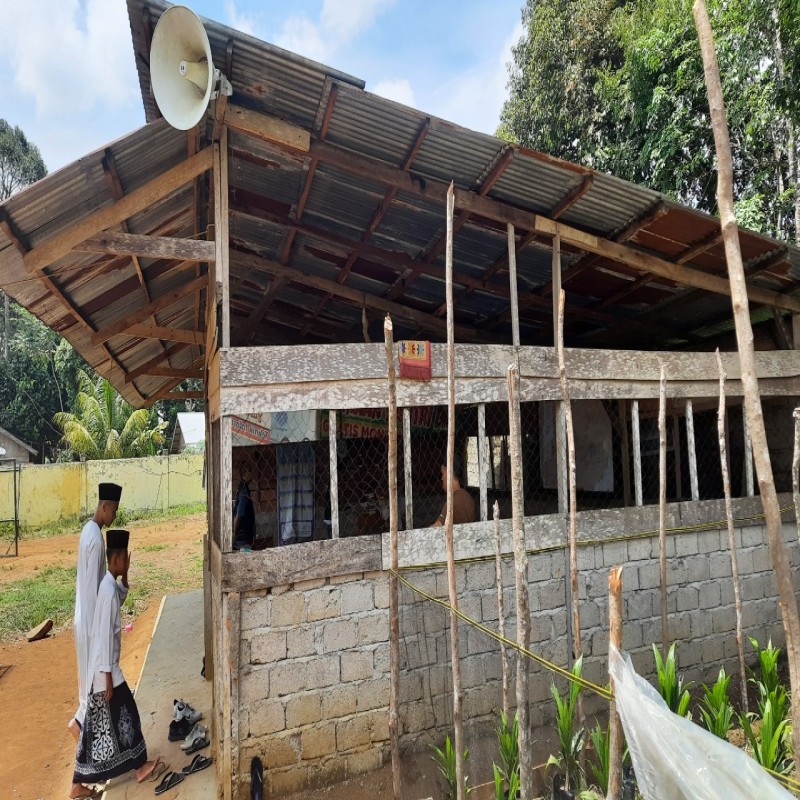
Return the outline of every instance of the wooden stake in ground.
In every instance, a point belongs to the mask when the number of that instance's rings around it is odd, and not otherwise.
[[[711,28],[704,0],[695,0],[693,11],[702,53],[718,162],[718,201],[729,276],[746,409],[760,491],[767,524],[767,531],[786,639],[791,691],[793,751],[800,754],[800,622],[789,557],[783,537],[780,509],[774,483],[755,368],[752,327],[732,195],[733,173],[727,123]],[[795,766],[796,777],[800,761],[798,757]]]
[[[609,770],[608,789],[606,795],[606,800],[621,800],[622,792],[623,734],[620,718],[616,710],[615,701],[611,699],[609,713]],[[610,634],[609,641],[618,651],[622,651],[622,566],[615,566],[609,572],[608,580],[609,586],[609,612]]]
[[[793,413],[794,421],[794,446],[792,468],[792,483],[793,499],[798,537],[800,540],[800,408],[796,408]]]
[[[390,683],[389,728],[394,800],[400,800],[402,794],[400,757],[398,708],[399,702],[399,591],[397,574],[398,564],[397,454],[397,423],[396,378],[394,361],[393,328],[391,318],[387,314],[384,325],[385,349],[387,364],[388,386],[388,470],[389,490],[390,576]]]
[[[559,296],[556,346],[566,430],[569,504],[569,562],[570,568],[572,639],[573,658],[576,662],[582,655],[577,554],[577,542],[576,453],[572,412],[565,363],[563,338],[565,295],[563,289]],[[586,726],[581,693],[578,697],[578,716],[581,728]]]
[[[458,606],[455,569],[453,523],[453,476],[455,433],[455,367],[454,344],[453,273],[453,233],[454,187],[452,181],[447,194],[446,282],[448,375],[448,423],[447,446],[447,483],[445,533],[447,556],[449,599],[452,609],[450,617],[451,651],[451,661],[453,688],[454,745],[456,757],[457,800],[464,800],[464,751],[462,713],[462,703],[463,693],[461,684],[458,619],[456,612]]]
[[[742,632],[742,613],[741,596],[733,518],[730,483],[726,443],[726,410],[725,387],[726,374],[723,367],[718,347],[716,353],[719,371],[719,400],[717,420],[718,437],[725,504],[728,538],[728,543],[731,565],[736,617],[736,638],[738,651],[741,695],[741,705],[742,713],[747,713],[748,709],[747,690],[747,681]]]
[[[512,527],[514,544],[517,632],[517,644],[527,652],[530,645],[530,623],[527,552],[525,543],[524,520],[524,505],[521,448],[519,392],[519,368],[513,365],[508,367],[509,427],[509,440],[511,471]],[[528,686],[528,658],[518,650],[516,689],[519,735],[518,740],[520,775],[520,800],[533,800],[533,774],[530,741],[530,724]]]
[[[666,467],[667,463],[666,456],[666,375],[664,363],[662,364],[660,374],[659,411],[658,421],[659,437],[659,545],[661,604],[661,632],[663,657],[666,658],[669,645],[669,639],[667,605],[667,575],[666,552]]]
[[[501,653],[502,681],[502,702],[503,712],[507,720],[510,720],[510,691],[508,658],[505,644],[502,642],[505,638],[505,617],[503,595],[503,585],[502,562],[500,531],[499,504],[496,500],[493,506],[496,578],[499,629],[499,633],[501,637],[500,647]]]

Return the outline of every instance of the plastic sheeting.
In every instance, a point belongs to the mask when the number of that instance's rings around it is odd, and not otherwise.
[[[719,738],[694,723],[671,712],[655,688],[635,672],[628,655],[612,647],[609,658],[617,709],[621,719],[641,794],[647,800],[719,800],[792,800],[793,796],[742,750]]]

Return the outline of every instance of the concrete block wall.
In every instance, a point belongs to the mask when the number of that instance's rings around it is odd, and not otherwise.
[[[388,757],[389,650],[388,641],[388,572],[370,571],[307,580],[242,594],[239,685],[239,798],[249,797],[246,778],[253,755],[262,757],[270,795],[324,785],[380,766]],[[578,537],[589,543],[579,549],[582,636],[586,677],[600,684],[607,683],[607,574],[612,565],[623,564],[624,645],[639,672],[653,678],[652,644],[661,639],[658,545],[657,534],[625,541],[608,540],[622,531],[651,530],[657,508],[634,511],[629,519],[604,519],[611,511],[581,515]],[[667,540],[670,638],[678,641],[679,667],[690,681],[712,681],[721,665],[731,674],[737,671],[733,597],[726,529],[672,533]],[[422,752],[453,728],[448,610],[401,586],[400,607],[401,704],[400,709],[401,749]],[[564,667],[569,661],[567,553],[562,548],[534,552],[528,561],[533,651]],[[501,667],[498,643],[463,622],[459,625],[467,746],[493,731],[501,702]],[[744,635],[784,643],[764,525],[737,526],[736,535],[744,608]],[[495,630],[498,624],[494,561],[461,562],[456,568],[460,610]],[[401,549],[401,562],[430,565],[404,573],[409,581],[432,596],[447,599],[447,572],[430,553],[431,531],[421,532],[416,545]],[[554,712],[550,689],[554,677],[538,664],[530,664],[531,717],[534,727],[552,727]],[[720,519],[718,504],[671,506],[669,526],[690,525],[702,518]],[[506,635],[515,639],[513,560],[503,560]],[[458,555],[492,554],[491,528],[476,526],[461,540],[466,550]],[[539,548],[550,548],[553,537],[563,543],[563,519],[550,531],[540,517],[526,529]],[[784,524],[793,565],[800,565],[795,523]],[[586,692],[584,704],[589,715],[606,708],[603,699]],[[743,505],[741,517],[751,514]]]

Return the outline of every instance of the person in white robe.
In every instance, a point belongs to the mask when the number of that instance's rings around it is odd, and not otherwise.
[[[129,531],[110,529],[107,533],[107,553],[108,569],[102,580],[97,594],[89,644],[87,710],[79,741],[70,798],[92,797],[92,791],[85,785],[103,782],[135,769],[137,781],[142,782],[151,776],[161,759],[148,760],[137,706],[120,667],[121,633],[121,600],[119,578],[126,582],[130,561],[128,550]]]
[[[89,658],[89,640],[98,590],[106,570],[105,549],[101,529],[114,523],[123,487],[113,483],[100,483],[99,488],[99,503],[93,516],[83,527],[79,541],[74,619],[73,627],[76,651],[78,674],[78,707],[67,725],[73,737],[78,741],[85,716],[88,691],[87,671]],[[127,595],[127,585],[120,585],[118,589],[122,603]]]

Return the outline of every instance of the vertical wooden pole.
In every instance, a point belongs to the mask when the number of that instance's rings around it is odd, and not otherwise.
[[[733,172],[726,116],[710,23],[704,1],[696,0],[693,10],[699,37],[717,155],[718,175],[718,204],[726,256],[741,368],[741,375],[761,497],[767,524],[767,532],[786,638],[791,690],[793,752],[800,753],[800,643],[800,619],[793,581],[793,571],[784,539],[780,508],[774,483],[755,366],[752,326],[733,200]],[[799,757],[795,762],[795,778],[800,767]]]
[[[219,477],[220,481],[219,488],[219,507],[221,519],[222,543],[222,553],[231,552],[233,548],[233,512],[232,505],[233,501],[232,476],[232,435],[231,418],[223,415],[220,419],[220,447],[219,460],[220,466]]]
[[[643,503],[642,472],[641,454],[640,431],[639,404],[637,399],[632,402],[631,415],[634,467],[634,479],[635,503],[637,507],[641,507]]]
[[[398,710],[400,677],[399,670],[400,655],[399,646],[399,590],[397,573],[398,565],[398,513],[397,490],[397,411],[393,337],[393,329],[391,317],[387,314],[384,325],[385,352],[387,363],[388,389],[388,454],[390,561],[390,683],[389,728],[394,800],[400,800],[402,795]]]
[[[405,529],[410,530],[414,528],[413,498],[412,485],[412,452],[411,431],[410,408],[406,407],[403,410],[403,445],[404,467],[404,489],[405,511]]]
[[[731,498],[731,492],[726,441],[726,404],[725,385],[726,377],[718,347],[716,351],[719,374],[719,398],[717,420],[718,439],[725,504],[729,552],[730,556],[736,618],[736,638],[738,651],[740,678],[741,704],[744,713],[748,712],[747,685],[742,628],[742,608],[735,535]]]
[[[447,556],[449,599],[452,610],[450,616],[451,662],[453,687],[454,744],[456,755],[457,800],[464,800],[465,795],[464,750],[462,716],[462,705],[463,695],[460,668],[458,617],[456,613],[458,606],[455,569],[453,519],[453,472],[455,437],[455,377],[453,283],[453,231],[454,187],[452,181],[447,194],[446,282],[448,373],[448,423],[447,446],[447,489],[445,533]]]
[[[577,556],[577,542],[576,455],[571,404],[565,363],[563,337],[565,294],[562,289],[559,300],[557,334],[556,346],[566,430],[569,489],[569,550],[571,625],[573,658],[576,662],[582,655],[579,592]],[[580,725],[584,727],[585,719],[583,711],[582,695],[578,694],[578,714]]]
[[[742,407],[744,458],[745,486],[745,493],[747,497],[754,497],[754,477],[753,460],[752,443],[749,431],[746,409],[744,403]]]
[[[567,467],[566,420],[562,401],[557,401],[555,405],[555,417],[554,421],[556,436],[556,482],[558,494],[558,505],[559,513],[567,514],[569,498]],[[554,348],[556,348],[559,334],[558,329],[559,307],[561,291],[561,275],[560,236],[557,232],[553,239],[552,252],[552,285],[553,307],[553,334]]]
[[[615,702],[612,698],[610,702],[609,717],[609,778],[606,800],[621,800],[622,792],[623,739],[621,723]],[[610,645],[621,652],[622,648],[622,566],[615,566],[609,572],[608,580],[609,584],[609,605]]]
[[[689,464],[691,495],[691,499],[695,501],[699,500],[699,493],[697,465],[695,435],[693,411],[693,404],[690,398],[686,402],[687,447]]]
[[[488,520],[488,493],[487,482],[489,453],[486,432],[486,411],[485,404],[481,403],[478,406],[478,456],[479,474],[480,518],[482,522]]]
[[[621,456],[623,487],[623,495],[625,507],[630,507],[632,498],[631,493],[630,458],[630,442],[628,429],[627,410],[627,400],[620,400],[618,403],[618,413],[620,425],[621,437]]]
[[[663,656],[666,657],[669,645],[669,639],[667,605],[667,575],[666,552],[666,484],[667,480],[666,469],[666,375],[665,366],[662,362],[660,374],[659,409],[658,423],[659,435],[659,551],[660,573],[661,615],[661,632]]]
[[[509,441],[511,453],[512,530],[514,543],[517,631],[517,643],[524,651],[529,649],[531,632],[528,578],[528,561],[525,541],[524,520],[524,503],[521,452],[519,397],[519,368],[512,365],[508,369],[509,423]],[[519,732],[520,800],[533,800],[532,754],[530,744],[530,723],[528,685],[528,659],[518,650],[516,688],[517,710],[519,717]]]
[[[561,265],[560,242],[560,234],[557,232],[553,239],[552,248],[552,273],[551,277],[552,283],[553,313],[553,339],[555,348],[558,337],[558,313],[561,291]]]
[[[220,347],[230,347],[230,287],[229,264],[229,208],[227,126],[222,129],[221,141],[214,145],[214,170],[213,175],[215,200],[214,204],[215,222],[215,255],[216,287],[210,285],[206,291],[218,291],[217,297],[221,300],[222,335]]]
[[[329,460],[330,482],[329,490],[330,496],[331,522],[331,533],[332,539],[338,539],[340,535],[340,525],[338,501],[338,418],[336,409],[329,409]]]
[[[222,632],[223,718],[224,729],[222,739],[223,753],[222,792],[224,800],[231,800],[238,795],[237,788],[238,780],[239,722],[239,660],[240,638],[240,594],[236,592],[225,592],[222,596]]]
[[[792,468],[792,488],[798,538],[800,540],[800,408],[796,408],[793,412],[794,424],[794,442]]]
[[[518,298],[518,290],[516,266],[516,248],[514,225],[508,222],[507,227],[508,253],[509,277],[512,331],[512,342],[514,347],[520,347],[519,317]]]
[[[680,417],[676,414],[672,416],[673,439],[674,463],[675,493],[676,502],[682,500],[682,471],[681,458],[680,435]]]
[[[510,689],[508,655],[504,642],[505,638],[505,616],[503,594],[503,582],[502,559],[500,532],[499,504],[496,500],[493,505],[493,521],[495,552],[496,580],[498,612],[499,627],[498,628],[501,639],[500,645],[502,674],[502,706],[506,719],[510,721]]]

